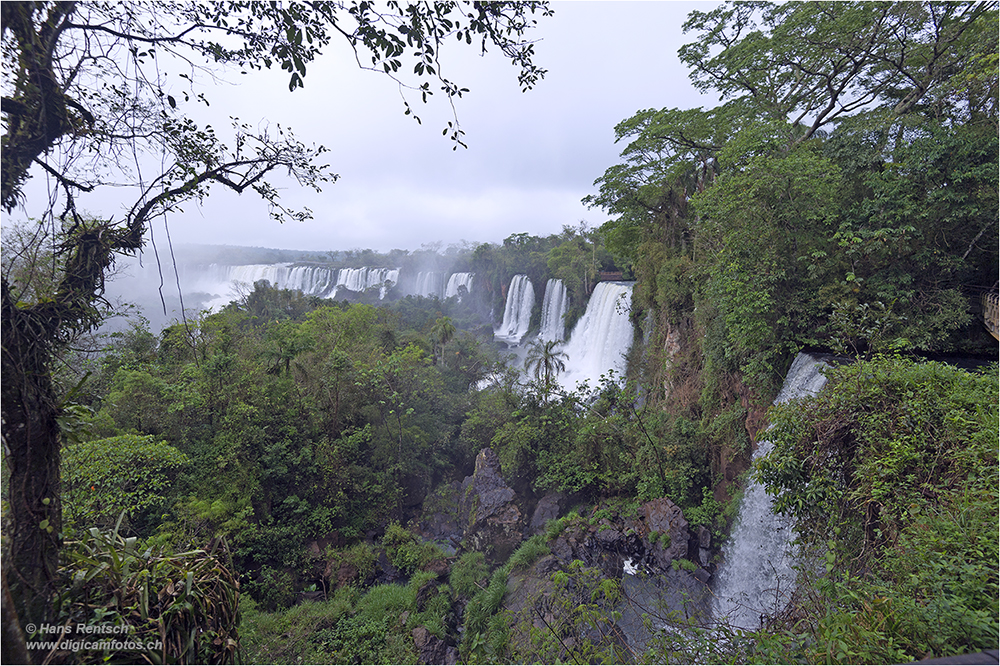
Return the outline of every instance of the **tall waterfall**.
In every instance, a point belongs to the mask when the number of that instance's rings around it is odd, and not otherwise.
[[[444,298],[459,297],[459,288],[463,286],[466,288],[467,292],[471,292],[474,275],[474,273],[463,272],[465,273],[453,273],[449,278],[445,291]]]
[[[539,338],[544,341],[562,341],[565,337],[565,327],[564,318],[568,307],[567,291],[561,279],[549,279],[546,286],[543,302]]]
[[[564,350],[568,357],[566,363],[567,371],[559,377],[559,383],[571,389],[577,382],[588,380],[591,388],[596,388],[599,376],[612,369],[622,375],[626,367],[626,356],[633,342],[633,328],[629,316],[633,283],[613,282],[602,282],[597,284],[590,298],[584,315],[576,324]]]
[[[510,345],[518,345],[527,333],[529,328],[531,312],[535,300],[534,289],[530,281],[526,275],[515,275],[512,279],[508,289],[503,320],[499,328],[494,330],[494,339],[506,342]]]
[[[416,283],[414,295],[432,298],[435,297],[442,298],[444,294],[444,275],[439,272],[432,272],[422,271],[418,273]]]
[[[796,556],[791,547],[794,536],[792,523],[788,516],[774,514],[771,509],[773,501],[760,483],[751,480],[744,492],[737,520],[729,540],[723,547],[723,563],[716,577],[714,615],[718,619],[725,617],[731,626],[751,630],[759,628],[761,616],[775,614],[786,605],[794,586]],[[828,365],[811,355],[800,353],[790,368],[774,405],[817,394],[827,382],[820,370]],[[762,441],[753,455],[754,462],[772,450],[772,442]]]

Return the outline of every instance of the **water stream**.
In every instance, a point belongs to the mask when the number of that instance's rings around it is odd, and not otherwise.
[[[744,491],[739,513],[729,540],[722,548],[723,562],[717,573],[714,586],[715,598],[713,614],[717,621],[725,619],[731,627],[752,630],[761,627],[761,617],[775,614],[785,607],[794,588],[796,556],[792,546],[793,528],[790,518],[772,513],[773,499],[759,482],[751,480]],[[817,394],[827,382],[821,371],[827,364],[820,358],[800,352],[788,372],[774,405]],[[755,461],[773,449],[770,441],[761,441],[753,457]]]

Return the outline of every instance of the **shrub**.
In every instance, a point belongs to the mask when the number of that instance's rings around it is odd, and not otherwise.
[[[471,598],[481,589],[478,585],[479,581],[488,579],[489,569],[486,564],[484,553],[471,551],[463,554],[451,568],[450,575],[450,582],[456,596],[461,597]]]
[[[772,417],[774,450],[760,465],[759,475],[776,494],[776,506],[797,516],[801,540],[821,565],[820,574],[805,580],[800,588],[803,609],[814,618],[813,645],[807,661],[888,662],[977,651],[996,647],[1000,590],[996,517],[1000,513],[997,438],[998,387],[996,367],[980,375],[936,363],[918,363],[898,357],[877,357],[829,371],[829,386],[815,398],[776,408]]]
[[[125,525],[138,520],[148,513],[153,513],[165,506],[167,491],[175,474],[190,463],[188,458],[176,448],[151,436],[124,435],[72,444],[64,448],[61,467],[66,524],[80,523],[93,524],[103,528],[112,528],[121,514],[126,513]]]
[[[143,551],[136,537],[122,538],[117,528],[107,532],[92,527],[79,541],[67,541],[64,556],[67,563],[59,570],[63,585],[57,601],[59,623],[71,628],[65,640],[85,640],[92,646],[55,656],[59,659],[88,663],[112,661],[126,663],[142,661],[154,663],[236,663],[239,647],[239,586],[235,577],[221,559],[225,550],[195,550],[175,555],[155,554],[151,548]],[[119,626],[120,633],[73,636],[73,629],[81,625]],[[147,646],[137,650],[124,650],[114,646],[115,641],[94,640],[98,638],[126,639]]]
[[[438,547],[432,543],[422,542],[417,536],[403,528],[396,522],[391,522],[387,528],[382,543],[391,564],[403,572],[408,574],[423,568],[436,559],[446,557],[445,553]]]

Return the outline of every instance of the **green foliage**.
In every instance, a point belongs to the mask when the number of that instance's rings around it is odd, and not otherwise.
[[[293,584],[294,578],[290,571],[282,569],[277,569],[264,565],[251,583],[247,585],[247,593],[264,608],[269,611],[287,608],[293,605],[298,598]]]
[[[356,588],[346,587],[339,589],[332,599],[320,602],[306,601],[285,611],[268,613],[260,610],[252,599],[245,596],[241,598],[240,607],[242,619],[240,630],[241,647],[245,663],[291,664],[296,663],[330,663],[329,655],[320,650],[315,643],[315,638],[319,632],[330,627],[341,617],[349,613],[356,602],[358,595]]]
[[[445,557],[444,552],[434,544],[421,541],[416,535],[402,527],[396,522],[389,522],[382,540],[382,545],[385,550],[391,564],[406,574],[411,574],[427,566],[431,561]]]
[[[485,561],[485,556],[482,552],[474,551],[463,553],[451,568],[449,582],[456,596],[461,597],[471,598],[481,589],[480,582],[488,579],[490,573]]]
[[[239,649],[239,585],[229,568],[220,561],[225,552],[196,550],[172,555],[155,553],[153,548],[146,548],[134,537],[122,538],[116,525],[114,530],[102,531],[95,527],[83,532],[80,540],[68,542],[64,554],[65,565],[59,570],[64,583],[57,605],[59,624],[68,627],[67,639],[91,642],[94,646],[67,653],[65,657],[76,663],[92,663],[96,661],[133,661],[148,660],[152,663],[164,663],[168,660],[183,663],[236,663]],[[114,640],[142,643],[146,648],[118,650],[111,646]],[[79,625],[95,625],[96,634],[77,635]],[[108,635],[107,628],[117,626],[123,629]],[[38,640],[49,640],[53,637],[38,636]],[[101,647],[104,638],[109,647]]]
[[[804,606],[816,620],[810,631],[817,642],[813,659],[842,662],[891,661],[976,651],[996,644],[999,553],[995,518],[998,512],[997,405],[997,368],[980,375],[932,362],[918,363],[900,358],[877,356],[872,360],[830,370],[828,387],[816,398],[774,409],[773,453],[761,462],[759,474],[776,496],[776,508],[796,514],[803,543],[826,562],[826,575],[807,579]]]
[[[510,557],[507,564],[512,572],[522,570],[527,568],[534,564],[540,558],[550,553],[545,534],[538,534],[523,542],[515,552]]]
[[[345,566],[355,571],[354,579],[347,582],[351,584],[361,584],[373,573],[378,557],[375,547],[367,542],[361,541],[338,551],[327,551],[326,556],[331,572],[330,584],[337,584],[338,574],[341,568]]]
[[[146,518],[157,521],[161,517],[155,513],[165,509],[172,482],[177,472],[189,464],[189,458],[172,446],[151,436],[124,435],[115,437],[71,444],[63,450],[62,468],[65,520],[68,525],[88,523],[110,528],[123,512],[131,524],[142,524]]]
[[[500,611],[507,591],[508,579],[512,568],[509,562],[494,571],[485,589],[481,589],[466,605],[464,620],[465,629],[460,649],[462,660],[467,663],[487,663],[506,653],[505,641],[509,630],[506,617]]]
[[[623,650],[622,637],[614,625],[622,615],[616,608],[622,597],[619,581],[604,578],[599,569],[586,567],[577,559],[564,570],[554,572],[551,577],[551,587],[529,600],[522,611],[510,619],[513,626],[510,649],[512,662],[530,661],[541,663],[627,663],[629,659]]]

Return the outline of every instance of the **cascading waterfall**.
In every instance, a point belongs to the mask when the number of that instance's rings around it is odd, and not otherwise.
[[[384,298],[389,286],[395,285],[398,281],[399,269],[375,268],[348,268],[338,270],[336,289],[343,288],[355,292],[362,292],[375,287],[379,288],[380,299]]]
[[[515,275],[512,279],[508,289],[503,320],[499,328],[494,330],[495,339],[513,345],[518,345],[527,333],[529,328],[531,312],[535,300],[534,289],[527,275]]]
[[[398,283],[399,269],[375,268],[355,268],[333,269],[317,266],[297,266],[287,264],[264,264],[229,266],[213,264],[206,269],[197,271],[191,288],[206,293],[220,295],[206,304],[211,308],[223,306],[235,297],[231,289],[233,282],[251,286],[259,280],[267,280],[274,288],[299,290],[304,294],[324,298],[336,298],[338,290],[345,289],[356,292],[362,292],[375,287],[379,288],[380,298],[384,298],[388,287]]]
[[[737,520],[729,540],[723,547],[723,562],[716,576],[713,616],[720,620],[725,617],[730,626],[751,630],[759,628],[762,615],[771,615],[784,608],[794,587],[796,555],[792,549],[793,525],[789,517],[774,514],[771,509],[773,501],[760,483],[751,480],[744,492]],[[827,382],[820,370],[828,365],[810,354],[799,353],[790,368],[774,405],[817,394]],[[764,456],[773,448],[770,441],[762,441],[753,455],[754,461]]]
[[[422,271],[418,273],[414,295],[431,298],[435,297],[442,298],[444,294],[444,277],[442,273],[438,272],[426,272]]]
[[[553,278],[548,280],[543,300],[541,326],[538,339],[545,341],[562,341],[565,337],[565,324],[564,319],[568,305],[567,292],[562,280]]]
[[[464,286],[468,294],[471,293],[474,273],[463,272],[465,273],[454,273],[450,276],[446,287],[444,296],[445,298],[460,297],[459,288]]]
[[[596,388],[600,376],[612,369],[621,376],[626,368],[626,356],[633,342],[633,327],[629,316],[633,283],[613,282],[599,282],[590,297],[584,316],[577,322],[563,351],[567,354],[566,372],[558,378],[560,384],[569,388],[582,381],[589,381],[591,388]]]
[[[217,275],[220,270],[224,275],[222,282],[227,289],[234,281],[251,286],[259,280],[267,280],[274,287],[280,289],[293,289],[301,291],[305,294],[326,297],[335,289],[337,278],[337,270],[314,266],[294,266],[290,264],[257,264],[253,265],[229,266],[213,266],[212,273]]]

